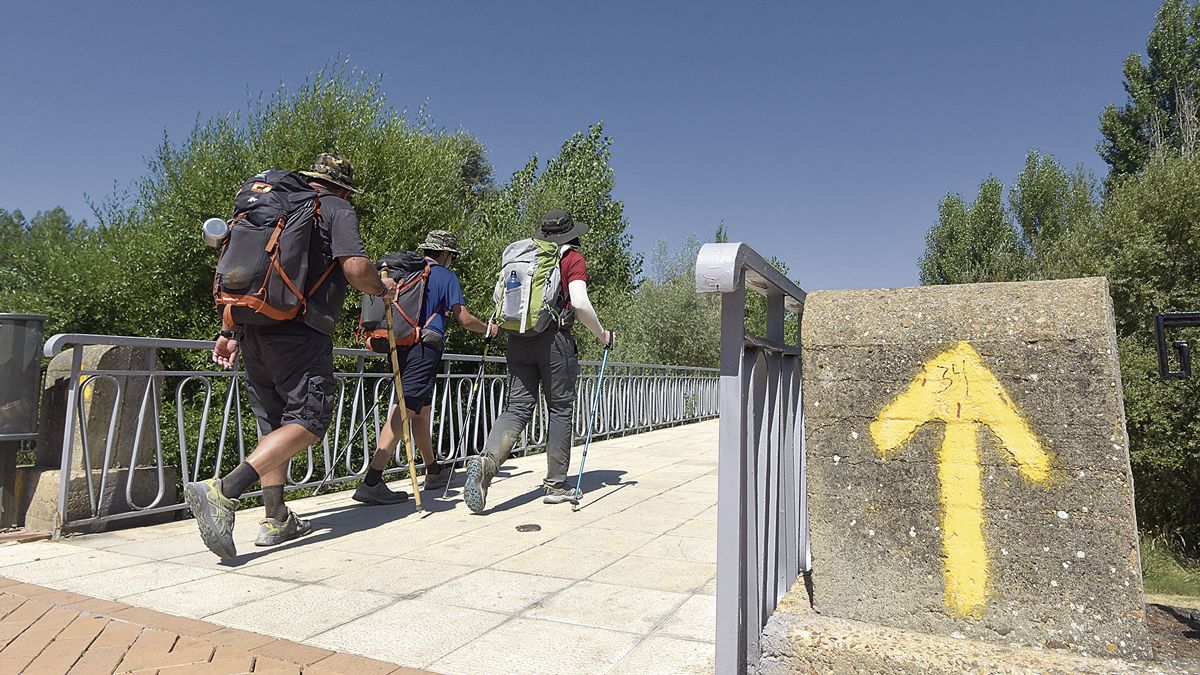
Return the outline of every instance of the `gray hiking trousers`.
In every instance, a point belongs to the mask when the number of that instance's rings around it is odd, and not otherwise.
[[[564,488],[569,470],[573,431],[573,409],[579,372],[578,349],[570,330],[557,330],[552,328],[541,334],[532,336],[509,335],[507,351],[508,384],[505,409],[492,427],[482,452],[499,467],[507,458],[532,418],[536,409],[539,386],[546,401],[548,412],[548,423],[546,443],[547,473],[544,483],[545,487]]]

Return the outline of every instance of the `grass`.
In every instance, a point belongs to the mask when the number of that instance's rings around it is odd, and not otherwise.
[[[1172,596],[1176,600],[1168,604],[1189,604],[1179,602],[1178,598],[1192,598],[1191,606],[1200,606],[1200,561],[1181,554],[1177,548],[1161,538],[1142,536],[1140,545],[1145,591],[1149,595]]]

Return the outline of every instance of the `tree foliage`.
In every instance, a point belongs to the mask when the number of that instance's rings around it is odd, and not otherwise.
[[[1110,165],[1112,178],[1135,173],[1146,167],[1150,159],[1162,150],[1170,150],[1187,155],[1195,155],[1200,131],[1200,4],[1186,0],[1165,0],[1158,11],[1156,23],[1148,38],[1146,59],[1136,52],[1129,55],[1124,64],[1126,102],[1120,107],[1110,103],[1100,116],[1100,128],[1103,138],[1098,147],[1099,154]]]
[[[1090,229],[1098,214],[1095,180],[1080,167],[1068,173],[1054,157],[1030,150],[1025,165],[1009,189],[1007,203],[1004,198],[1004,185],[998,178],[990,177],[981,184],[977,197],[969,204],[958,194],[947,195],[939,206],[939,221],[926,235],[926,250],[919,263],[919,278],[925,284],[986,282],[1059,277],[1072,268],[1074,248],[1064,240],[1066,234]]]

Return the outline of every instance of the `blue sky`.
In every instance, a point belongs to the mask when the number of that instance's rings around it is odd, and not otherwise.
[[[182,139],[197,119],[245,107],[248,96],[296,82],[341,54],[367,73],[382,74],[390,104],[413,111],[424,103],[439,125],[469,130],[484,142],[501,181],[535,153],[547,158],[572,133],[600,119],[615,142],[616,198],[624,200],[636,249],[647,251],[661,238],[676,246],[690,233],[708,237],[723,220],[734,237],[789,263],[792,275],[807,289],[913,286],[925,232],[936,220],[936,205],[948,191],[971,197],[988,174],[1009,182],[1032,146],[1053,154],[1069,167],[1081,162],[1102,177],[1105,168],[1095,151],[1098,116],[1106,103],[1124,101],[1120,64],[1130,51],[1142,52],[1159,3],[1143,1],[786,3],[312,2],[295,0],[283,4],[131,2],[10,2],[4,6],[0,47],[0,151],[0,207],[32,213],[62,204],[74,217],[90,217],[84,194],[100,200],[138,177],[163,133]],[[255,7],[287,10],[288,16],[255,17]]]

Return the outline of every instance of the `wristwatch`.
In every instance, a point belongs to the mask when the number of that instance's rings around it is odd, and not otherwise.
[[[240,334],[238,331],[224,329],[219,332],[219,336],[229,339],[238,339]]]

